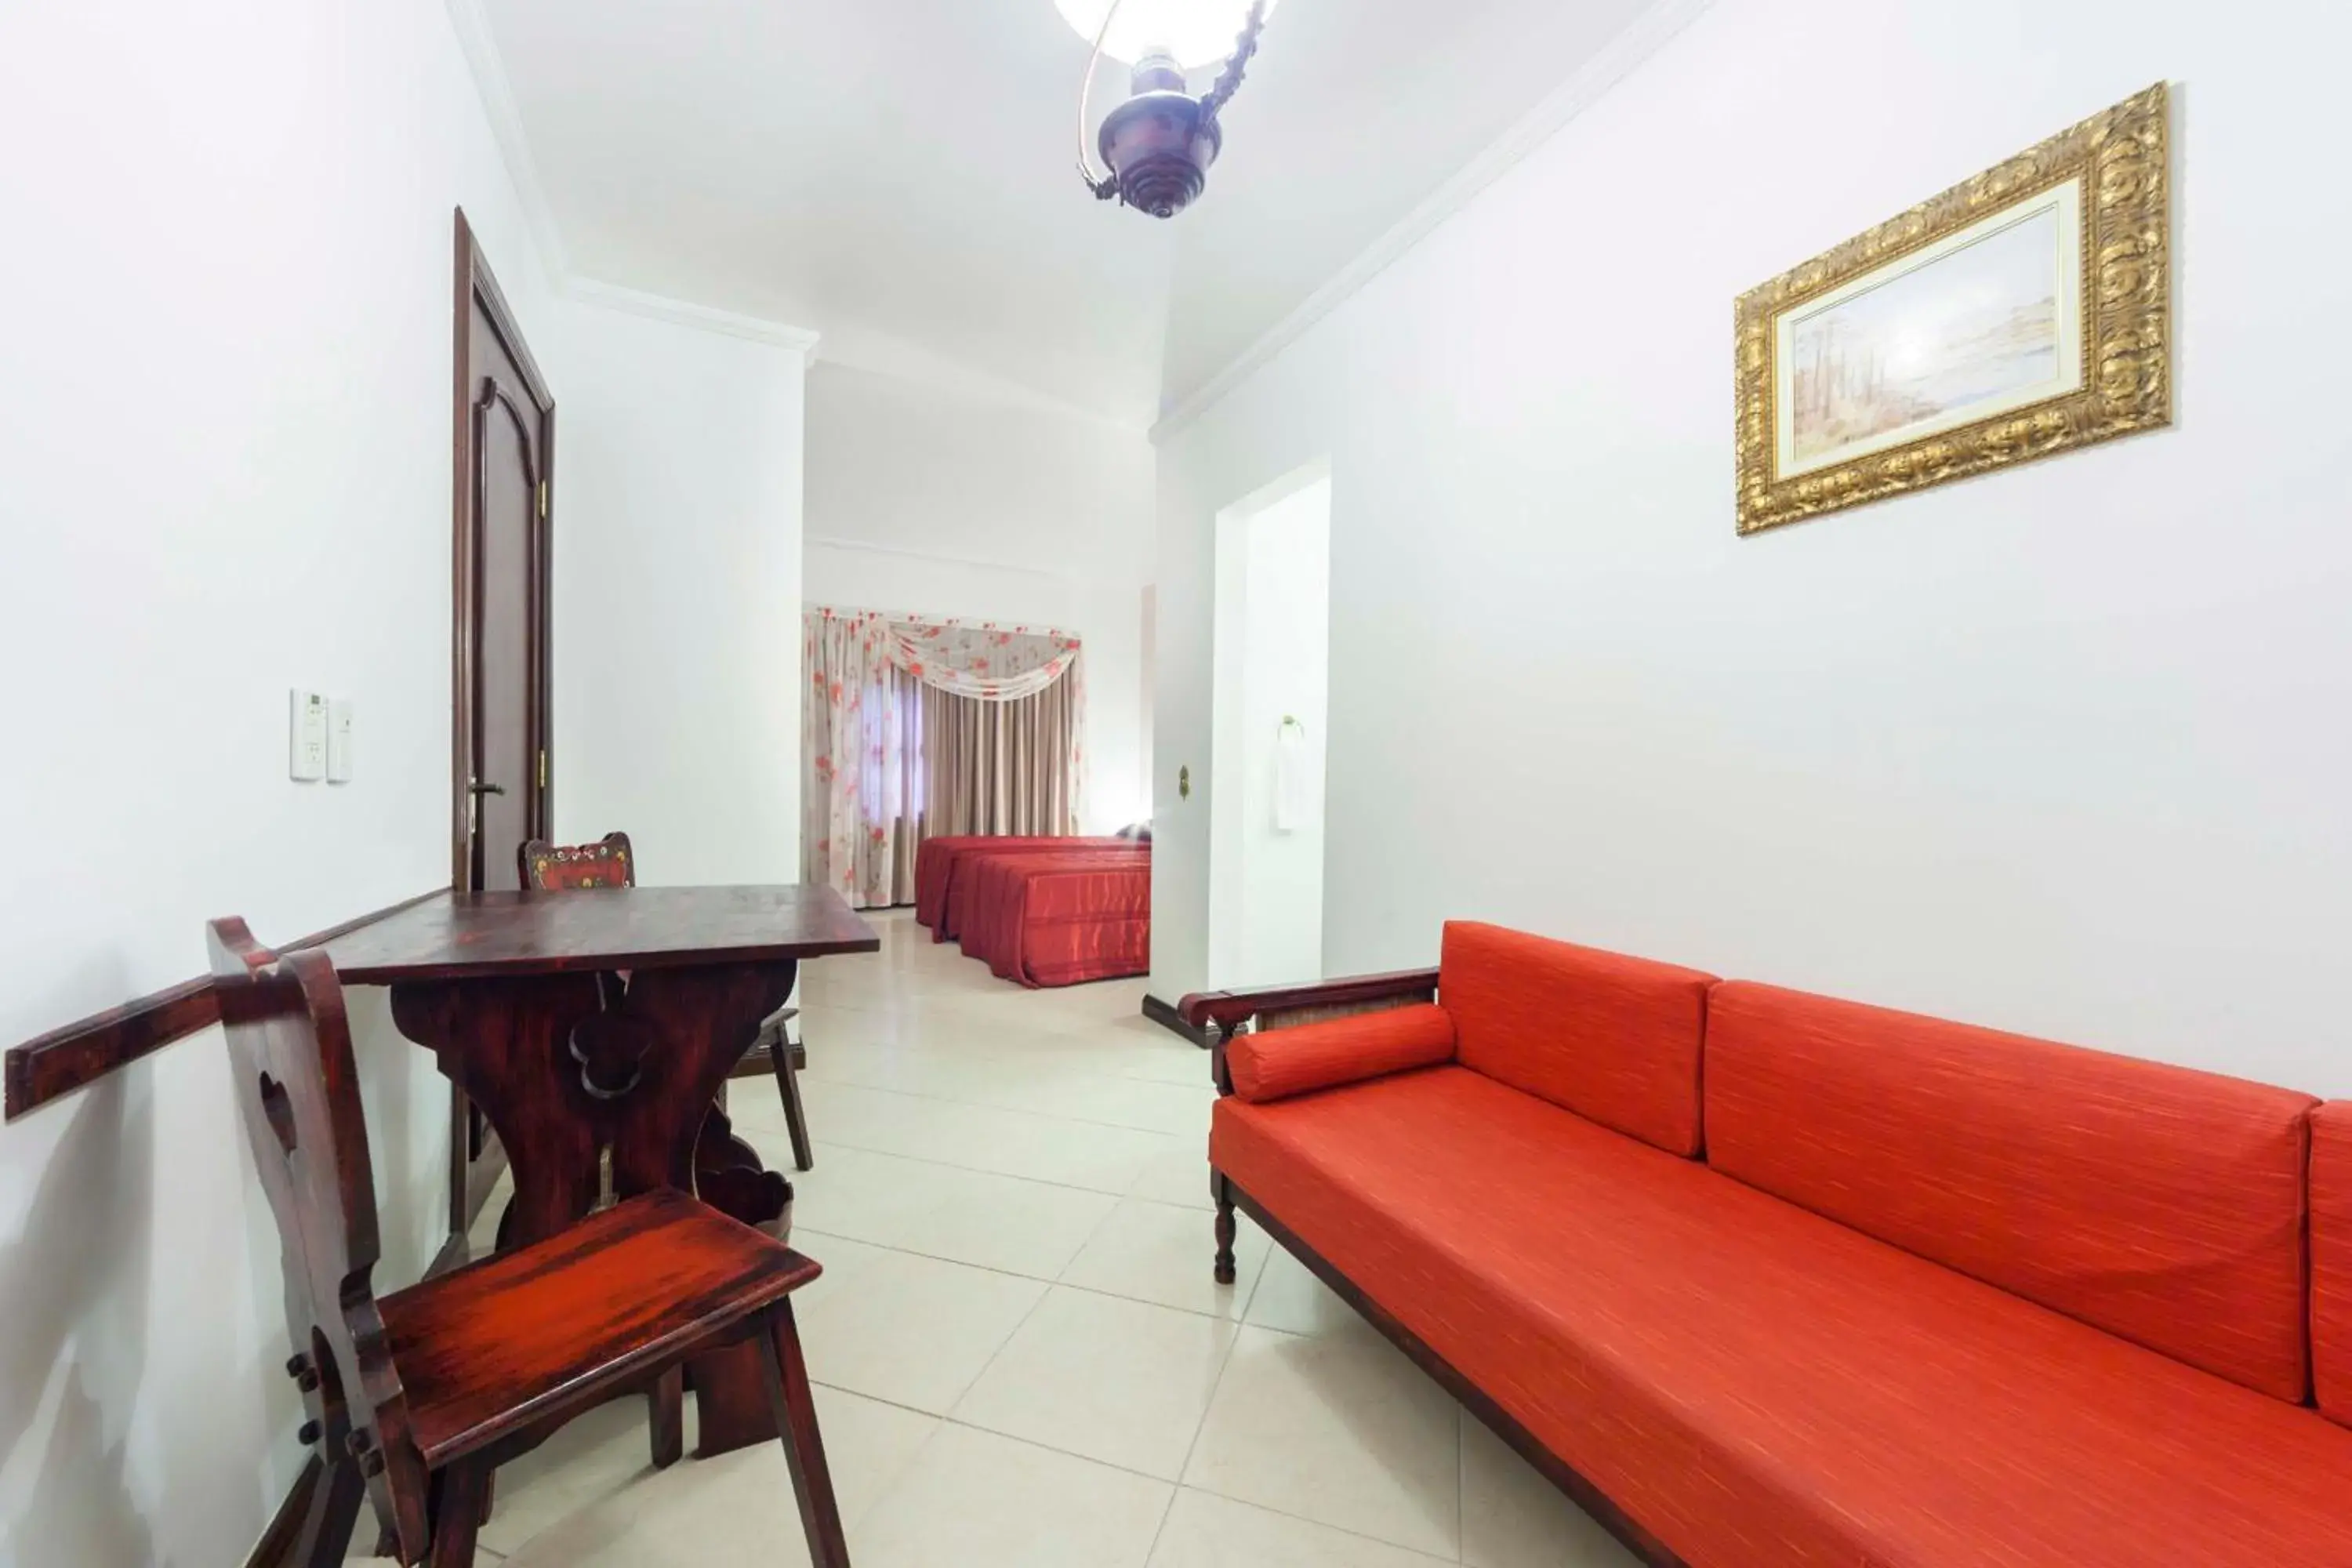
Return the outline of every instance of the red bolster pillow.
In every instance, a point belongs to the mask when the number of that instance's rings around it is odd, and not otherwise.
[[[1422,1004],[1237,1037],[1228,1044],[1225,1056],[1237,1096],[1250,1102],[1261,1103],[1371,1078],[1452,1061],[1455,1053],[1455,1035],[1451,1015],[1434,1004]]]

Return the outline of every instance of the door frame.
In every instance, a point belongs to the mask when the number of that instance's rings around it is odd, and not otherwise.
[[[1252,830],[1262,821],[1248,806],[1252,730],[1248,713],[1253,685],[1246,631],[1248,601],[1265,586],[1251,571],[1250,542],[1262,521],[1318,487],[1325,494],[1323,515],[1326,680],[1322,723],[1308,728],[1310,745],[1328,758],[1329,552],[1334,485],[1330,460],[1319,457],[1219,510],[1213,518],[1207,811],[1207,915],[1201,960],[1203,986],[1230,987],[1268,983],[1252,977],[1258,951],[1249,940],[1253,925],[1250,866],[1265,847]],[[1312,971],[1319,976],[1324,963],[1323,922],[1328,921],[1328,839],[1318,853],[1318,929]],[[1317,835],[1322,835],[1328,784],[1317,804]],[[1297,971],[1297,963],[1284,963],[1281,973]]]
[[[474,465],[478,381],[470,353],[472,313],[478,303],[502,347],[523,376],[536,426],[538,512],[533,542],[531,724],[539,762],[535,775],[525,780],[526,816],[531,835],[543,837],[551,830],[552,475],[555,451],[556,405],[461,207],[456,210],[453,434],[452,831],[451,887],[461,889],[468,884],[474,843],[471,784],[478,778],[473,689],[477,652],[470,610],[478,591],[478,511],[481,502]],[[501,397],[507,416],[520,419],[524,413]]]
[[[545,837],[551,830],[552,475],[556,405],[461,206],[454,212],[452,669],[451,888],[461,891],[470,883],[475,837],[471,784],[478,777],[474,694],[481,496],[475,469],[476,431],[480,400],[472,350],[473,314],[478,305],[507,355],[522,375],[532,407],[528,416],[502,395],[496,400],[506,416],[536,424],[538,506],[532,542],[530,725],[540,762],[524,783],[528,833]],[[435,1273],[465,1259],[468,1235],[505,1161],[505,1152],[458,1088],[451,1086],[448,1236],[434,1266]],[[483,1151],[478,1173],[472,1152],[478,1142]]]

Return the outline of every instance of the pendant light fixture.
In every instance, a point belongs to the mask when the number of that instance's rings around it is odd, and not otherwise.
[[[1199,197],[1223,141],[1218,114],[1240,86],[1275,0],[1056,0],[1065,17],[1094,43],[1079,100],[1079,173],[1098,200],[1114,199],[1160,218],[1173,217]],[[1130,95],[1093,129],[1090,95],[1097,70],[1105,56],[1132,63]],[[1209,91],[1196,100],[1189,93],[1186,70],[1220,61],[1223,66]]]

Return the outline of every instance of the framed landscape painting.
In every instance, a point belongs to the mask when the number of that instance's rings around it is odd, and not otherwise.
[[[1748,532],[2169,423],[2168,90],[2161,83],[1742,297],[1738,305],[1738,531]]]

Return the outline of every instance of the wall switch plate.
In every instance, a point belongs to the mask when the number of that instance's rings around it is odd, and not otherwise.
[[[327,764],[329,709],[327,700],[320,694],[295,689],[289,691],[289,775],[296,782],[315,782],[324,777]]]
[[[331,784],[349,783],[352,776],[352,752],[354,721],[353,704],[350,700],[337,699],[329,702],[326,762],[326,779]]]

